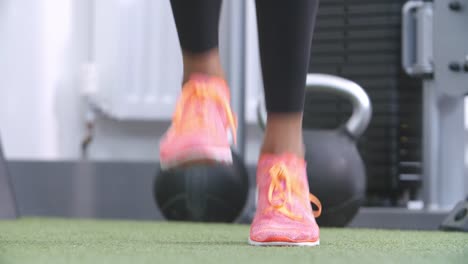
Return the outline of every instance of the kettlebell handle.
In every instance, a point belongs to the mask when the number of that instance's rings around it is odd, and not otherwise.
[[[351,116],[345,124],[344,128],[352,137],[356,139],[360,137],[366,129],[370,121],[372,113],[372,108],[369,97],[361,86],[347,79],[331,75],[323,74],[308,74],[306,81],[306,90],[324,92],[340,96],[350,100],[353,107],[353,111]],[[264,129],[266,121],[266,110],[263,96],[261,96],[257,110],[257,116],[260,127]]]

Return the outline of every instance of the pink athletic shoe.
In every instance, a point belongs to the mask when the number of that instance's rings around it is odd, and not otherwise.
[[[230,96],[228,87],[225,81],[220,78],[201,75],[193,75],[184,86],[180,97],[178,100],[175,113],[173,117],[171,126],[163,137],[160,144],[160,163],[162,169],[167,169],[193,163],[210,162],[221,162],[229,164],[232,163],[232,158],[229,139],[231,137],[235,144],[236,134],[236,117],[232,112],[230,106]]]
[[[316,197],[309,193],[309,188],[306,173],[306,166],[305,161],[292,154],[275,155],[271,154],[262,155],[258,164],[257,176],[258,198],[257,211],[251,226],[249,243],[252,245],[263,246],[314,246],[319,245],[319,228],[315,220],[321,213],[321,206],[320,202]],[[311,201],[318,207],[318,211],[312,212]]]

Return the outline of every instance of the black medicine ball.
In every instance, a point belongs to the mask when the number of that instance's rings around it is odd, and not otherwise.
[[[162,171],[156,177],[154,185],[154,197],[156,202],[165,218],[169,220],[205,222],[232,222],[239,216],[245,205],[248,196],[249,184],[249,180],[247,170],[240,158],[233,152],[233,165],[218,164],[196,165]]]

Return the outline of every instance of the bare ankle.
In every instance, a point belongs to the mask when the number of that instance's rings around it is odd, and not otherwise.
[[[285,146],[277,146],[273,144],[269,145],[263,145],[260,152],[260,155],[265,154],[278,154],[291,153],[297,156],[297,157],[304,158],[305,153],[304,148],[303,146],[299,147]]]
[[[219,53],[217,48],[198,54],[191,53],[184,51],[183,53],[184,73],[183,82],[188,81],[191,75],[196,73],[219,77],[224,78],[224,73],[221,65]]]

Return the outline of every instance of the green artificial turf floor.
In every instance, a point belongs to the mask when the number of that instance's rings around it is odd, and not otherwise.
[[[281,263],[285,264],[304,263],[468,263],[468,233],[458,233],[354,229],[321,229],[321,245],[313,248],[302,247],[254,247],[247,244],[249,226],[243,225],[208,224],[155,222],[76,220],[27,218],[13,221],[0,221],[0,263],[135,263]]]

